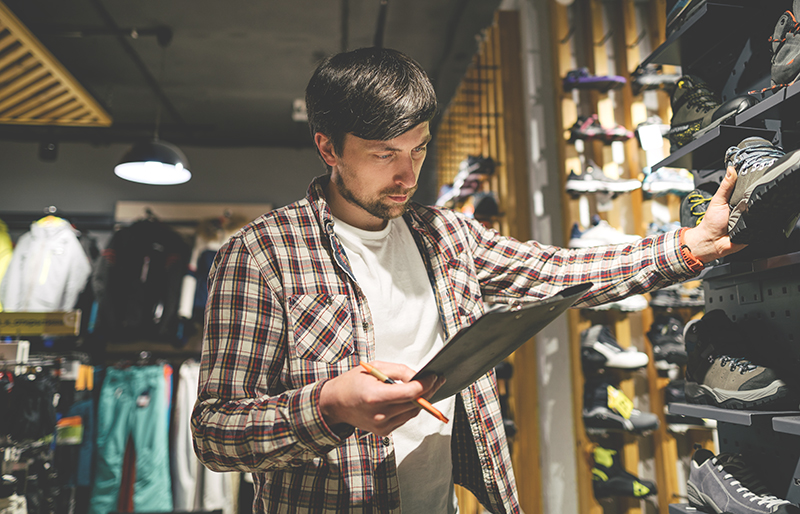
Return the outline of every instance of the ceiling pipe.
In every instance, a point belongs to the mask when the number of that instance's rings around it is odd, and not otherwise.
[[[151,74],[144,62],[122,33],[120,28],[99,0],[91,0],[91,3],[100,16],[103,21],[115,35],[122,48],[129,56],[142,74],[145,80],[152,90],[161,104],[177,123],[186,133],[191,138],[191,134],[185,122],[181,116],[165,94],[155,77]],[[162,28],[162,35],[158,37],[160,45],[163,40],[166,44],[161,44],[165,47],[171,41],[172,31],[170,30],[167,38]]]
[[[388,0],[380,0],[376,31],[374,37],[373,46],[380,48],[383,47],[384,36],[386,21],[388,6]]]

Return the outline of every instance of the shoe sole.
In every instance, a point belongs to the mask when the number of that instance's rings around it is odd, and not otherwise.
[[[790,159],[782,163],[788,167],[772,179],[755,186],[749,196],[747,195],[734,207],[734,211],[746,201],[746,208],[740,211],[739,218],[728,232],[732,242],[737,243],[749,244],[768,241],[779,235],[800,210],[800,163],[800,151],[795,151]],[[737,213],[732,212],[732,217]]]
[[[788,396],[789,392],[788,387],[782,381],[776,381],[764,388],[747,391],[734,391],[711,388],[705,385],[686,381],[685,386],[685,391],[687,402],[693,404],[707,405],[734,410],[746,410],[776,404]]]

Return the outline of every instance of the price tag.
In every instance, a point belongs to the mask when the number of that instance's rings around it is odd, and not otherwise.
[[[607,387],[608,399],[608,408],[617,412],[626,419],[630,419],[633,408],[633,404],[631,400],[620,391],[610,385]]]

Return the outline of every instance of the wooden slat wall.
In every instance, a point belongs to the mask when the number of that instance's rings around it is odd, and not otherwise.
[[[4,4],[0,1],[0,124],[77,126],[111,126],[112,120],[110,116]]]
[[[530,238],[530,212],[522,80],[520,20],[517,12],[497,11],[494,24],[485,32],[479,51],[475,56],[452,102],[446,109],[436,137],[439,185],[451,184],[458,172],[459,164],[469,155],[492,157],[497,164],[495,173],[483,186],[497,195],[501,214],[494,222],[495,228],[503,234],[525,240]],[[537,389],[536,375],[529,373],[515,373],[510,384],[510,410],[520,430],[512,445],[512,458],[522,506],[526,513],[542,512],[541,480],[540,476]],[[509,360],[528,370],[536,370],[535,345],[531,342],[523,346]],[[478,514],[483,510],[471,493],[457,487],[461,513]]]

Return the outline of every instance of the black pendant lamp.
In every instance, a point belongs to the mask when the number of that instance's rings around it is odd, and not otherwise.
[[[190,171],[187,158],[179,148],[169,142],[158,140],[161,109],[161,102],[157,101],[157,105],[154,136],[152,140],[143,141],[135,144],[125,153],[119,163],[115,166],[114,171],[118,177],[134,182],[153,185],[173,185],[185,183],[191,179],[192,175]],[[162,48],[161,74],[163,79],[165,64],[166,48],[171,38],[171,30],[167,38],[159,38],[159,43]]]

